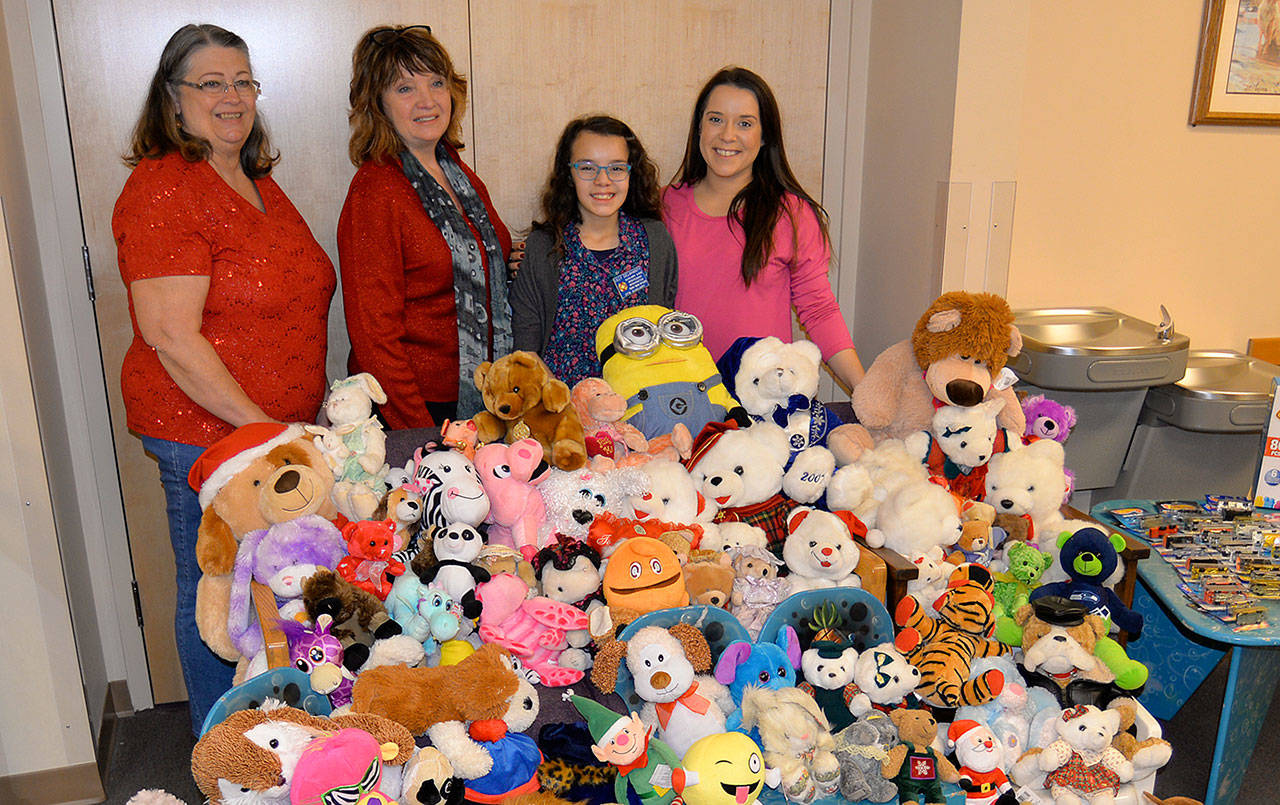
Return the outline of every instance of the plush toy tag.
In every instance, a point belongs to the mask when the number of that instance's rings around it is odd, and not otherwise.
[[[647,268],[638,266],[611,278],[620,296],[625,299],[629,294],[647,290],[648,284]]]
[[[1017,382],[1018,378],[1014,372],[1006,366],[1001,371],[991,385],[997,390],[1004,390],[1011,387]]]

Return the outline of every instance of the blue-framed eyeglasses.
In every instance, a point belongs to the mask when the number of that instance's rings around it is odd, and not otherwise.
[[[569,164],[576,177],[583,181],[590,182],[595,180],[599,172],[603,170],[610,181],[615,182],[625,181],[629,177],[632,167],[629,163],[613,163],[606,165],[598,165],[589,161],[577,161]]]

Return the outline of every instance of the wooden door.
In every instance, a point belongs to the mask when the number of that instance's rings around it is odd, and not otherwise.
[[[196,3],[189,0],[53,0],[82,209],[97,293],[98,323],[135,573],[138,581],[155,700],[162,703],[186,698],[172,640],[173,572],[162,493],[156,467],[126,428],[118,375],[132,332],[110,229],[111,208],[129,172],[119,160],[164,43],[175,29],[191,21],[212,22],[245,38],[264,93],[258,106],[284,159],[273,174],[336,263],[335,225],[353,169],[346,158],[346,113],[351,51],[360,33],[376,23],[429,23],[471,85],[463,155],[486,181],[504,221],[515,231],[528,227],[559,131],[571,117],[596,110],[614,114],[630,123],[657,160],[664,180],[670,177],[682,155],[692,103],[701,84],[720,66],[737,63],[762,73],[780,98],[793,168],[810,193],[821,198],[829,4],[824,0],[681,1],[677,0],[484,0],[429,0],[365,3],[354,0]],[[338,298],[330,315],[329,377],[343,376],[348,346]]]
[[[119,161],[164,44],[174,31],[188,22],[210,22],[235,32],[248,42],[255,74],[265,89],[258,107],[283,158],[273,175],[308,222],[317,239],[336,262],[336,222],[353,169],[346,157],[347,128],[346,115],[351,52],[361,32],[378,23],[429,23],[460,65],[469,63],[467,0],[362,3],[303,0],[288,3],[240,2],[199,3],[188,0],[55,0],[54,6],[83,219],[93,267],[100,337],[133,562],[141,602],[147,653],[156,703],[186,699],[173,639],[174,569],[156,463],[144,454],[137,437],[127,431],[119,387],[120,366],[132,338],[125,288],[119,277],[111,231],[111,211],[129,170]],[[330,318],[330,376],[344,374],[347,344],[340,306],[337,299]]]

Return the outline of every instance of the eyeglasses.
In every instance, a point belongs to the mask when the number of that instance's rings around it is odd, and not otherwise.
[[[240,79],[230,82],[211,79],[199,82],[193,82],[182,80],[174,80],[170,83],[193,88],[210,97],[224,95],[233,88],[239,97],[255,97],[261,93],[261,85],[259,81],[248,79]]]
[[[429,25],[421,24],[416,24],[408,26],[382,29],[371,34],[369,39],[376,44],[384,45],[399,39],[408,32],[416,30],[421,30],[428,34],[432,34],[432,30]]]
[[[605,171],[609,180],[615,183],[625,181],[629,176],[632,166],[626,163],[613,163],[601,166],[589,161],[579,161],[568,164],[579,179],[589,182],[594,181],[601,170]]]

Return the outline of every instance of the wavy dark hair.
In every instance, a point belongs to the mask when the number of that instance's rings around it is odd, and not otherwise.
[[[581,216],[572,172],[569,166],[573,144],[580,133],[585,132],[622,138],[627,145],[628,163],[632,166],[627,195],[620,209],[632,217],[657,219],[661,217],[660,185],[657,168],[630,127],[613,116],[594,115],[576,118],[566,125],[558,141],[550,173],[540,198],[542,220],[533,222],[533,228],[546,230],[553,238],[555,254],[564,255],[564,231],[570,222],[581,223]]]
[[[823,240],[830,245],[827,211],[799,184],[788,162],[783,142],[780,112],[775,96],[763,78],[746,68],[731,66],[720,69],[705,85],[697,97],[691,121],[683,160],[671,183],[677,187],[695,185],[706,177],[709,168],[700,150],[700,129],[710,93],[717,87],[726,85],[750,91],[758,102],[762,141],[760,150],[753,164],[751,181],[730,201],[729,214],[742,227],[745,237],[742,265],[742,275],[745,285],[749,286],[767,262],[773,249],[773,235],[780,216],[785,212],[794,221],[791,210],[782,202],[786,193],[793,193],[812,209],[817,219]]]
[[[230,47],[240,51],[249,59],[247,43],[237,35],[213,24],[189,24],[179,29],[170,37],[163,50],[139,118],[134,127],[129,146],[122,158],[126,165],[134,168],[145,158],[159,158],[178,150],[189,163],[208,159],[213,150],[211,144],[205,139],[186,132],[181,125],[174,85],[189,70],[191,56],[202,48],[210,46]],[[240,151],[240,165],[250,179],[257,179],[267,175],[279,160],[279,154],[272,149],[263,116],[255,110],[254,123]]]
[[[459,151],[464,147],[461,132],[461,123],[467,107],[467,79],[456,71],[448,53],[426,26],[380,26],[369,30],[359,40],[352,57],[352,75],[349,91],[350,110],[348,116],[351,132],[349,143],[349,158],[357,168],[367,160],[384,161],[399,154],[405,147],[382,106],[381,96],[400,76],[402,70],[419,75],[434,73],[445,78],[451,100],[450,121],[442,140]]]

